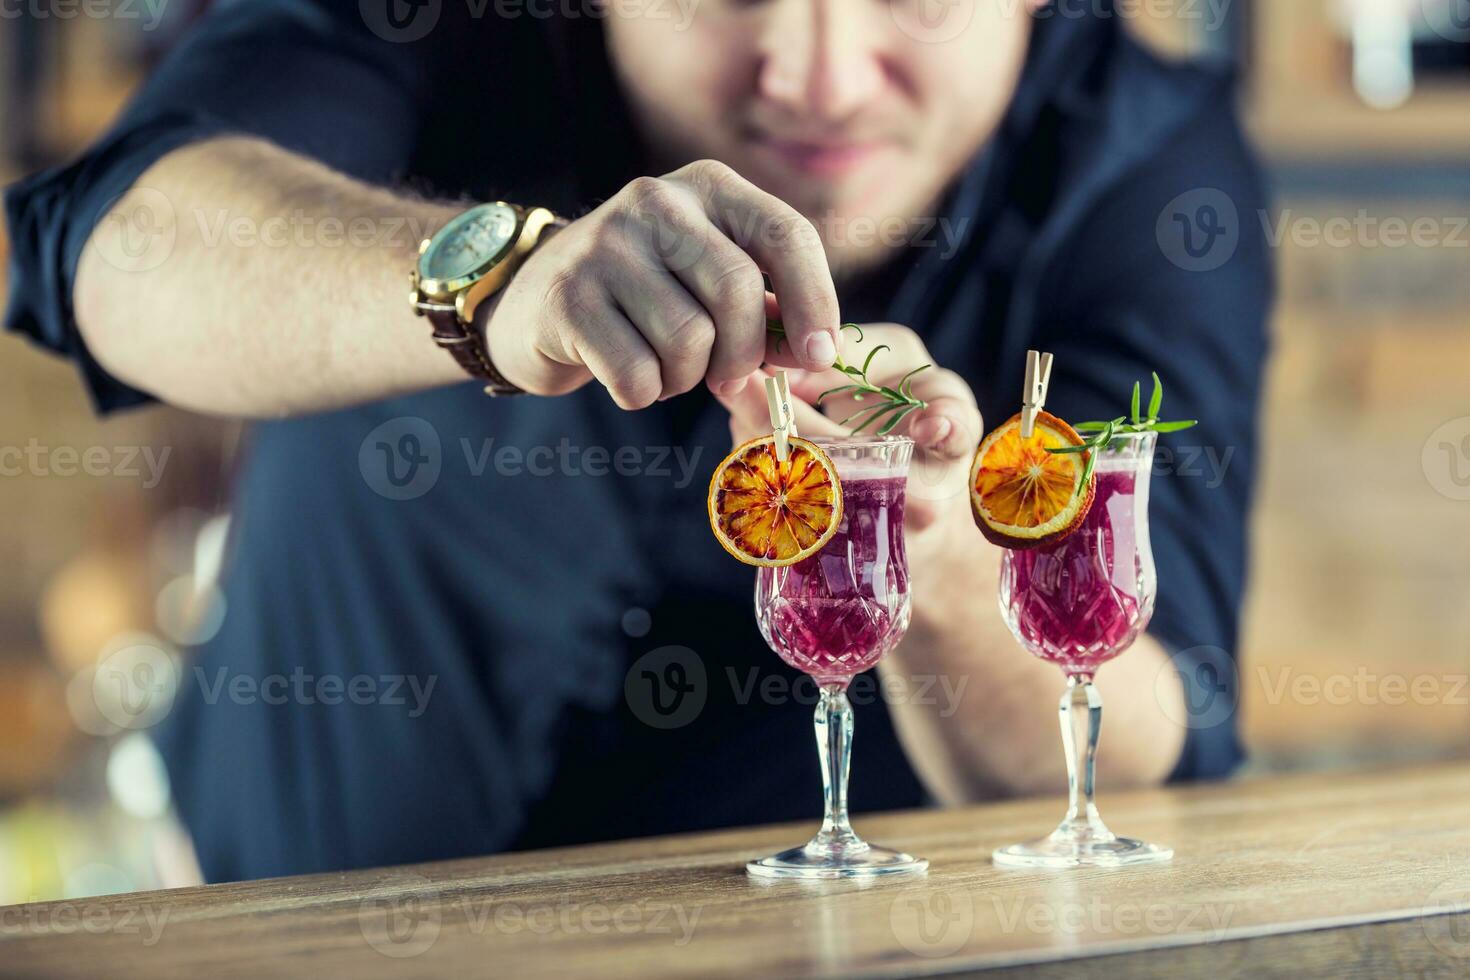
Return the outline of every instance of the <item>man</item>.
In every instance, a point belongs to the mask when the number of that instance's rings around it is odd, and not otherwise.
[[[1073,420],[1121,415],[1133,381],[1156,369],[1169,383],[1169,414],[1205,419],[1192,442],[1230,461],[1219,474],[1181,466],[1156,478],[1151,513],[1161,592],[1151,631],[1099,678],[1109,709],[1106,787],[1225,775],[1239,760],[1228,679],[1243,579],[1245,526],[1271,275],[1262,237],[1251,221],[1178,248],[1179,229],[1222,200],[1247,217],[1261,204],[1220,73],[1158,64],[1127,39],[1113,10],[962,0],[935,23],[916,0],[720,0],[547,12],[442,2],[409,7],[261,0],[219,6],[164,64],[113,131],[78,163],[25,181],[6,194],[15,265],[8,325],[76,358],[102,411],[159,398],[202,412],[259,418],[235,497],[225,625],[197,654],[162,736],[179,803],[210,880],[323,870],[815,815],[809,693],[762,643],[750,611],[751,572],[723,554],[707,528],[702,485],[731,440],[766,429],[761,364],[787,364],[805,401],[827,386],[834,357],[889,343],[874,369],[889,379],[932,360],[915,389],[931,406],[905,423],[921,452],[908,531],[915,609],[910,635],[885,665],[887,699],[862,698],[855,810],[1058,790],[1064,778],[1052,710],[1061,678],[1017,648],[994,610],[998,554],[971,525],[963,472],[982,430],[1017,410],[1025,349],[1056,352],[1049,407]],[[211,697],[211,682],[234,674],[412,680],[427,698],[320,699]],[[465,325],[443,283],[475,264],[475,235],[515,242],[515,261],[477,282]],[[552,212],[489,212],[452,224],[472,203],[499,200]],[[803,403],[803,433],[837,433],[840,426]],[[789,336],[779,352],[766,341],[765,314],[778,311]],[[863,347],[840,322],[872,323]],[[423,263],[416,239],[439,231]]]

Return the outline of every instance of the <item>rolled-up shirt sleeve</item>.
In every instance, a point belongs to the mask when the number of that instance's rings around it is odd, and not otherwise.
[[[258,136],[364,180],[386,181],[402,174],[411,160],[427,78],[424,66],[429,40],[400,44],[371,30],[355,4],[301,0],[236,0],[214,8],[160,66],[109,132],[75,161],[31,176],[5,189],[4,208],[10,244],[9,268],[10,296],[3,326],[76,361],[97,409],[104,412],[148,401],[148,395],[110,376],[87,351],[73,314],[72,289],[81,252],[96,226],[150,166],[173,149],[211,137],[228,134]]]

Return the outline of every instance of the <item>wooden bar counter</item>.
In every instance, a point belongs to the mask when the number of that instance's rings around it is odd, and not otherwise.
[[[0,976],[368,978],[410,976],[902,976],[983,971],[1068,976],[1460,976],[1470,973],[1470,763],[1361,774],[1315,775],[1103,795],[1099,802],[1113,829],[1173,845],[1177,857],[1168,865],[1120,871],[1015,872],[991,866],[991,848],[1048,831],[1061,813],[1057,798],[858,818],[855,825],[870,839],[930,858],[927,876],[869,882],[762,883],[745,876],[744,861],[806,838],[813,826],[763,827],[390,868],[0,908]]]

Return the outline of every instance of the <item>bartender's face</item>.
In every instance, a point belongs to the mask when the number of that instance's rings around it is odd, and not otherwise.
[[[870,263],[899,230],[922,231],[915,221],[930,213],[945,187],[990,136],[1015,91],[1029,36],[1032,0],[653,0],[634,5],[607,0],[607,37],[612,60],[645,138],[666,170],[699,158],[717,158],[809,216],[823,233],[836,268],[850,272]]]

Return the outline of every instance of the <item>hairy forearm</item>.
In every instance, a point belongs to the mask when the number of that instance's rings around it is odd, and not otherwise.
[[[1004,625],[996,605],[1001,551],[982,539],[969,520],[967,501],[955,501],[940,522],[911,543],[915,612],[909,634],[894,655],[882,662],[896,724],[908,755],[931,792],[947,803],[961,803],[1003,795],[1063,792],[1066,778],[1056,707],[1065,685],[1060,670],[1025,653]],[[1185,733],[1171,718],[1182,717],[1182,688],[1174,679],[1155,685],[1168,657],[1160,644],[1146,634],[1127,652],[1101,670],[1095,682],[1105,704],[1101,748],[1106,786],[1153,785],[1165,779],[1177,761]]]
[[[319,411],[450,383],[463,377],[451,359],[430,342],[427,327],[408,307],[408,279],[419,240],[451,218],[457,209],[370,187],[261,141],[227,137],[172,151],[151,167],[94,230],[81,258],[73,296],[78,325],[94,357],[117,378],[182,407],[213,414],[271,417]]]

